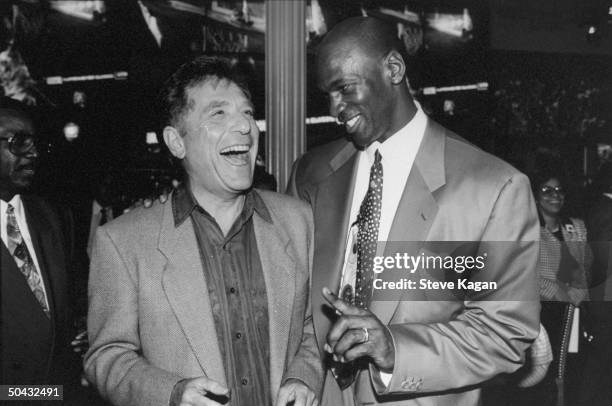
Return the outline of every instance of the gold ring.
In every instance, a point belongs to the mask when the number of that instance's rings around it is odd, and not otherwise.
[[[362,343],[365,343],[369,341],[369,332],[367,328],[363,327],[362,328],[362,329],[364,333],[364,337],[362,341]]]

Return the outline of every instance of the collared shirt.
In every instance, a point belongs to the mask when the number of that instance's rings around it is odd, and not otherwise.
[[[1,199],[0,200],[0,222],[1,229],[0,233],[2,241],[8,249],[7,220],[7,209],[9,204],[13,206],[16,219],[20,232],[35,266],[35,270],[43,280],[40,269],[39,262],[36,255],[27,223],[23,203],[20,195],[16,194],[8,203]],[[49,302],[48,297],[44,283],[42,283],[42,288],[44,292],[47,306],[49,309]]]
[[[346,236],[345,264],[350,261],[356,236],[356,222],[361,204],[367,192],[370,174],[370,169],[374,161],[374,152],[378,149],[382,157],[383,175],[383,188],[381,214],[378,236],[378,241],[386,241],[388,237],[392,224],[410,172],[423,137],[427,123],[427,117],[417,103],[417,112],[409,123],[382,143],[376,141],[364,150],[358,153],[357,172],[351,208],[349,225]],[[346,281],[354,286],[354,276]]]
[[[376,150],[381,154],[381,161],[383,169],[383,185],[381,214],[378,235],[378,241],[386,241],[388,236],[409,175],[425,132],[427,121],[427,117],[419,104],[415,102],[417,110],[413,118],[402,128],[382,143],[375,141],[364,150],[358,153],[357,170],[351,208],[349,226],[347,232],[345,258],[340,286],[341,290],[348,285],[355,287],[357,257],[356,253],[357,233],[357,226],[356,222],[360,207],[368,189],[371,168]],[[381,377],[386,385],[390,382],[391,374],[381,373]]]
[[[271,404],[269,373],[269,321],[266,287],[253,226],[253,216],[255,212],[265,221],[272,222],[271,217],[262,199],[254,190],[246,194],[243,209],[225,237],[214,218],[198,204],[187,186],[179,188],[173,196],[173,210],[175,226],[180,226],[187,218],[191,218],[199,247],[220,350],[224,363],[228,387],[233,389],[231,404],[236,405],[252,404],[266,406]]]

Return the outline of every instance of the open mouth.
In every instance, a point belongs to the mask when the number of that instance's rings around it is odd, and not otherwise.
[[[361,115],[359,113],[348,120],[345,121],[345,124],[347,131],[351,132],[352,131],[355,129],[360,119]]]
[[[250,161],[250,157],[249,153],[251,148],[251,146],[247,144],[239,144],[237,145],[232,145],[221,149],[220,154],[229,162],[234,165],[247,165]]]

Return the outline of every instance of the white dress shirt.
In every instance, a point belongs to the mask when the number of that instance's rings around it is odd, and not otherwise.
[[[369,183],[370,172],[376,150],[380,152],[383,171],[383,187],[381,213],[378,236],[378,242],[386,241],[389,235],[390,230],[410,172],[425,132],[427,121],[427,117],[419,104],[415,102],[417,109],[415,116],[402,128],[382,143],[376,141],[362,151],[358,152],[357,168],[354,191],[352,199],[349,226],[346,233],[346,250],[340,289],[348,285],[352,286],[354,291],[356,272],[356,254],[352,251],[357,238],[357,227],[356,222],[361,204],[366,195]],[[392,374],[380,373],[384,383],[389,384]]]
[[[43,280],[40,270],[39,264],[26,221],[25,212],[22,201],[21,196],[17,193],[8,203],[1,199],[0,200],[0,220],[1,226],[0,235],[3,243],[8,250],[7,219],[7,212],[8,204],[13,206],[16,219],[20,232],[35,266],[35,270],[41,278]],[[47,305],[49,309],[49,303],[45,286],[43,281],[42,287]]]

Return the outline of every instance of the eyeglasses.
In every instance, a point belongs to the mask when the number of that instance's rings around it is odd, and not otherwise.
[[[6,138],[2,137],[0,140],[5,140],[8,142],[9,150],[11,153],[17,156],[22,156],[27,154],[31,152],[36,146],[36,137],[29,133],[15,133],[10,137]]]
[[[553,186],[543,186],[540,190],[540,192],[544,195],[548,196],[552,196],[554,194],[565,195],[565,189],[561,186],[551,187]]]

